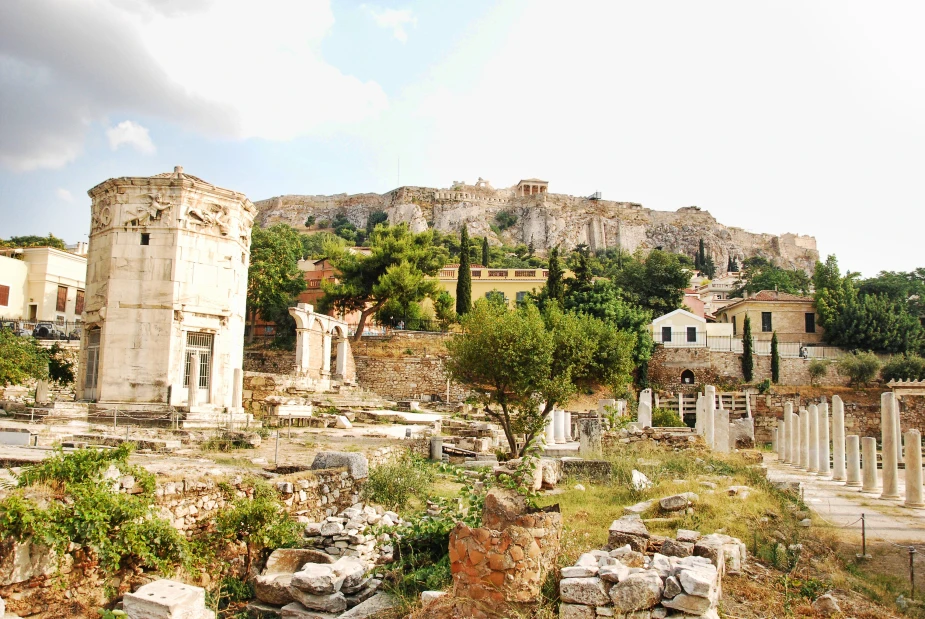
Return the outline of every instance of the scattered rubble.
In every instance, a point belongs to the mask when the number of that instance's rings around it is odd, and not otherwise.
[[[391,561],[393,550],[388,533],[380,534],[379,539],[368,529],[376,525],[388,527],[405,525],[404,521],[394,512],[383,510],[380,506],[375,507],[358,503],[335,515],[331,515],[320,522],[306,523],[305,528],[306,542],[319,551],[336,559],[343,556],[356,558],[369,567]]]

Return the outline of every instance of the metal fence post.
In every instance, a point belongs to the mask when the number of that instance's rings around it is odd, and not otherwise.
[[[914,599],[915,597],[914,567],[914,555],[916,554],[916,550],[914,546],[909,546],[909,561],[910,583],[911,586],[910,599]]]

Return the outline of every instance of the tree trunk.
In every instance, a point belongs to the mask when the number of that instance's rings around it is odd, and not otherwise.
[[[377,307],[371,307],[361,311],[356,331],[352,338],[352,342],[358,342],[361,340],[366,321],[369,316],[379,309]]]

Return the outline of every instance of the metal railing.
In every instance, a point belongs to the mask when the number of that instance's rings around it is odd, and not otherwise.
[[[720,336],[710,335],[705,331],[688,332],[683,330],[673,330],[669,337],[660,332],[654,334],[657,343],[667,348],[707,348],[712,351],[723,352],[743,353],[743,339],[738,336]],[[795,358],[807,358],[834,359],[843,355],[844,351],[840,348],[801,342],[778,342],[778,350],[780,357]],[[771,356],[771,340],[761,340],[753,339],[753,354],[761,356]]]
[[[79,321],[35,321],[29,320],[0,318],[0,328],[11,330],[24,337],[33,337],[44,340],[79,340],[82,333],[83,323]]]

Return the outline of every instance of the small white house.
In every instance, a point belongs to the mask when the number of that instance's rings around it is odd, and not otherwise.
[[[723,323],[708,323],[704,318],[682,309],[678,309],[652,320],[652,335],[655,342],[667,347],[703,348],[708,346],[709,338],[718,337],[727,337],[731,338],[733,334],[729,324]]]

